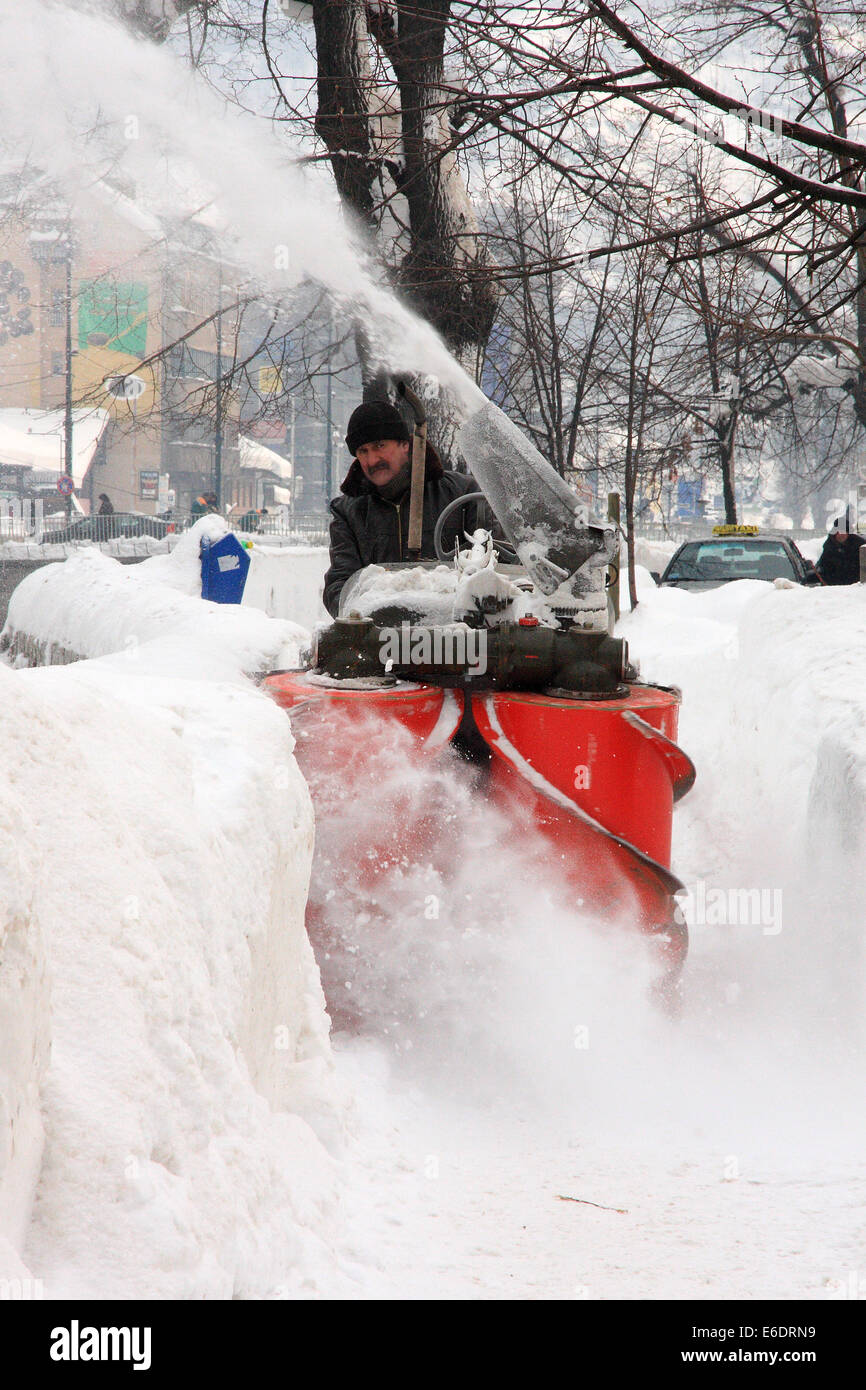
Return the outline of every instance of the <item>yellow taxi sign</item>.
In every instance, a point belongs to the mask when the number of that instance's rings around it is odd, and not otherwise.
[[[736,535],[747,536],[757,536],[759,533],[759,527],[752,525],[744,525],[727,524],[715,526],[711,529],[714,536],[732,536]]]

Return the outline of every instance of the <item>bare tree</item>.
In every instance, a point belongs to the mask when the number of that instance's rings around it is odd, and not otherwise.
[[[595,400],[609,338],[604,331],[611,281],[610,259],[592,267],[579,263],[559,267],[588,231],[575,217],[572,197],[562,197],[563,181],[559,174],[542,166],[526,168],[526,152],[519,152],[517,173],[512,171],[510,200],[498,199],[489,206],[486,230],[496,259],[503,269],[522,272],[517,280],[509,279],[509,292],[503,296],[486,358],[486,377],[492,393],[564,478],[578,470],[579,443],[586,426],[585,411]]]
[[[754,453],[776,414],[810,414],[786,374],[792,362],[821,351],[853,354],[855,366],[839,383],[862,419],[866,358],[866,277],[863,262],[866,144],[851,137],[851,114],[862,91],[863,55],[846,48],[841,0],[773,0],[759,11],[740,2],[704,10],[697,2],[631,25],[603,0],[578,10],[566,0],[538,0],[519,11],[492,4],[426,0],[424,4],[312,0],[307,33],[316,53],[312,90],[294,73],[286,20],[272,0],[222,0],[174,6],[115,0],[122,8],[148,11],[161,37],[167,12],[185,13],[191,58],[243,97],[239,68],[215,70],[213,52],[233,40],[247,54],[250,101],[262,111],[257,51],[273,94],[275,119],[306,138],[306,159],[328,159],[341,197],[367,230],[395,286],[441,333],[465,366],[479,375],[492,323],[499,335],[487,357],[488,380],[496,375],[503,337],[523,345],[518,372],[509,364],[509,407],[565,475],[586,452],[587,406],[600,391],[602,360],[609,357],[607,398],[612,401],[634,372],[625,370],[627,334],[601,333],[610,295],[640,296],[637,251],[652,248],[661,288],[656,317],[701,363],[698,390],[679,390],[668,366],[674,343],[657,349],[655,383],[639,417],[713,439],[729,517],[736,515],[736,443]],[[725,72],[729,44],[745,35],[758,35],[779,78],[769,110]],[[362,325],[356,337],[368,387],[379,391],[377,349]],[[700,197],[694,195],[695,168],[703,163],[717,171],[740,169],[739,180],[699,178]],[[474,209],[482,193],[488,213],[481,229]],[[695,76],[715,61],[718,81]],[[800,59],[780,71],[793,42]],[[448,429],[440,419],[439,438],[449,453]]]
[[[106,8],[115,14],[130,28],[144,37],[159,42],[167,40],[176,19],[191,10],[198,10],[205,17],[214,0],[105,0]]]
[[[642,94],[632,72],[616,89],[641,107],[706,137],[720,150],[751,169],[785,197],[776,200],[773,224],[757,233],[731,229],[731,219],[715,219],[710,229],[721,248],[747,247],[754,265],[777,282],[784,293],[780,329],[793,338],[800,327],[805,340],[849,347],[856,369],[842,384],[850,396],[857,418],[866,427],[866,142],[851,137],[849,109],[861,110],[866,92],[866,56],[857,40],[856,19],[849,6],[833,0],[775,0],[759,9],[743,2],[714,7],[687,6],[694,18],[685,35],[688,55],[679,64],[661,55],[658,37],[650,42],[622,20],[604,0],[589,0],[590,8],[654,77],[662,93],[676,98],[674,107]],[[775,109],[769,110],[743,91],[739,95],[697,79],[690,70],[711,56],[722,62],[727,45],[750,36],[767,53],[765,83],[776,73]],[[708,123],[708,112],[734,119],[740,139],[726,138]],[[683,9],[679,6],[668,22],[668,38],[683,34]],[[792,103],[800,108],[796,120],[783,113]],[[839,318],[852,320],[850,329],[840,325]]]
[[[452,7],[449,0],[430,0],[422,6],[406,3],[366,5],[357,0],[316,0],[312,6],[317,56],[317,107],[314,130],[327,148],[340,196],[374,235],[394,283],[414,308],[439,331],[459,361],[472,369],[487,340],[496,306],[496,288],[486,274],[486,251],[478,235],[478,224],[451,141],[449,118],[451,103],[445,87],[446,46]],[[365,380],[373,392],[381,389],[377,376],[380,366],[369,338],[362,331],[358,342]],[[442,452],[449,453],[451,441],[441,411],[436,432]]]

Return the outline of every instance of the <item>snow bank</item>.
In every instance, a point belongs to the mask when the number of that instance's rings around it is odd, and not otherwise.
[[[333,1164],[304,1116],[331,1129],[341,1122],[330,1075],[325,1006],[302,918],[314,836],[310,800],[294,760],[289,722],[269,698],[251,688],[131,673],[122,660],[35,671],[1,670],[3,817],[0,845],[2,960],[0,1235],[20,1251],[30,1192],[38,1176],[38,1202],[22,1256],[49,1296],[148,1297],[261,1297],[313,1287],[327,1255],[328,1212],[335,1196]],[[46,1150],[39,1170],[39,1136],[44,1123]]]
[[[829,734],[854,740],[866,713],[866,586],[816,588],[743,580],[703,592],[639,585],[640,608],[623,618],[620,629],[642,661],[642,675],[649,680],[694,684],[693,657],[702,650],[713,666],[711,681],[728,676],[738,735],[747,736],[765,772],[768,760],[784,756],[786,771],[778,763],[765,791],[780,797],[775,811],[789,817],[796,806],[803,810],[823,739]],[[683,720],[695,718],[700,728],[701,715],[695,699],[683,708]]]
[[[41,540],[3,541],[0,545],[0,563],[33,560],[61,561],[68,556],[81,553],[83,549],[91,549],[91,543],[79,542],[58,543],[51,542],[49,533]],[[141,537],[117,538],[99,543],[102,553],[118,558],[145,558],[169,553],[174,540],[143,536]]]
[[[820,843],[839,846],[860,881],[866,864],[866,828],[863,814],[866,803],[866,587],[857,585],[814,589],[774,590],[749,612],[738,633],[742,687],[738,699],[738,717],[751,723],[762,735],[762,763],[768,774],[762,797],[775,816],[801,815],[804,834],[820,826]]]
[[[151,556],[136,567],[136,579],[165,585],[193,597],[201,597],[202,586],[201,567],[201,542],[206,539],[215,543],[228,533],[229,528],[223,517],[213,514],[208,514],[201,517],[165,551]]]
[[[180,537],[169,553],[153,555],[134,566],[124,566],[95,547],[78,547],[62,565],[46,565],[20,583],[10,602],[6,626],[0,642],[16,656],[41,664],[127,651],[141,644],[169,638],[175,648],[203,642],[248,673],[297,665],[312,628],[328,618],[321,602],[322,581],[328,561],[328,550],[297,547],[278,550],[253,546],[242,606],[222,605],[201,601],[200,543],[203,537],[216,541],[229,530],[221,517],[205,516]]]
[[[222,664],[225,677],[238,670],[250,673],[297,665],[301,649],[310,637],[307,630],[287,620],[271,618],[254,607],[218,604],[196,598],[184,589],[190,562],[180,545],[173,555],[156,557],[129,568],[91,548],[61,563],[45,566],[25,578],[12,594],[0,645],[28,662],[53,662],[125,652],[134,654],[145,643],[164,653],[164,670],[178,670],[186,651],[195,650],[200,659]]]
[[[306,630],[249,607],[220,606],[197,599],[198,537],[190,534],[168,555],[128,568],[92,549],[30,575],[13,594],[3,641],[23,660],[78,661],[37,670],[0,670],[0,1099],[0,1273],[41,1280],[47,1296],[130,1298],[267,1297],[309,1293],[335,1262],[329,1246],[336,1173],[326,1148],[343,1128],[343,1107],[333,1080],[324,997],[303,921],[313,845],[312,803],[294,759],[290,721],[242,675],[296,662]]]
[[[20,1277],[15,1251],[23,1244],[42,1153],[43,1131],[39,1094],[48,1058],[49,1022],[49,995],[45,967],[44,940],[36,892],[44,868],[35,839],[32,818],[25,800],[13,785],[9,767],[15,754],[14,741],[7,742],[14,721],[4,701],[3,756],[0,765],[0,1005],[0,1278]],[[26,753],[26,743],[16,754],[19,758]]]
[[[321,599],[325,572],[329,563],[329,553],[327,547],[274,547],[254,544],[250,553],[251,561],[242,604],[260,609],[271,617],[290,620],[309,630],[318,624],[331,621]]]
[[[808,1062],[814,1069],[838,1043],[839,1030],[852,1037],[863,1037],[863,996],[866,985],[866,949],[861,926],[866,910],[866,594],[864,587],[812,588],[741,581],[696,595],[668,588],[643,593],[638,611],[625,617],[619,629],[640,659],[642,678],[684,687],[679,741],[697,764],[697,783],[675,819],[674,862],[685,881],[733,891],[762,889],[777,904],[771,929],[719,930],[697,922],[691,962],[701,990],[711,991],[723,961],[760,1001],[760,1018],[774,1020],[775,1032],[760,1042],[765,1051],[780,1049],[811,1028]],[[833,1089],[824,1075],[819,1088],[828,1099]],[[723,711],[723,721],[708,717],[709,711]],[[834,1063],[834,1079],[844,1071]]]
[[[635,542],[635,563],[649,571],[661,574],[678,548],[680,543],[675,541],[655,541],[636,537]],[[621,569],[624,574],[627,569],[627,555],[625,544],[622,542],[620,554]]]

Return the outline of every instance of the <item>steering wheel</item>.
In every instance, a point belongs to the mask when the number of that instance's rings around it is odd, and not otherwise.
[[[466,507],[478,502],[486,502],[485,494],[479,491],[460,496],[452,500],[443,510],[437,520],[434,532],[434,547],[438,561],[448,562],[454,558],[459,545],[458,540],[450,551],[445,550],[442,541],[443,530],[448,520],[458,511],[462,512]],[[513,546],[505,540],[493,538],[494,549],[497,557],[507,563],[520,564],[519,556]]]

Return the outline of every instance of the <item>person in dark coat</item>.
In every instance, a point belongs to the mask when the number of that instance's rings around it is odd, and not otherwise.
[[[346,446],[355,457],[341,486],[341,495],[330,502],[330,566],[326,574],[323,601],[330,614],[336,617],[342,588],[352,575],[367,565],[408,561],[408,537],[411,472],[411,444],[409,430],[398,410],[385,401],[360,404],[349,419]],[[436,450],[428,443],[425,475],[421,559],[435,559],[434,528],[441,513],[454,498],[480,490],[471,476],[444,469]],[[469,505],[444,528],[443,545],[450,550],[462,531],[473,531],[478,524],[474,503]]]
[[[212,492],[206,492],[198,495],[194,500],[191,507],[191,515],[194,521],[202,516],[207,514],[220,512],[216,494]]]
[[[97,510],[97,515],[114,515],[114,507],[106,493],[99,494],[99,506]]]
[[[816,567],[825,584],[833,586],[858,583],[860,578],[860,549],[866,542],[863,537],[850,531],[850,518],[847,514],[835,520],[826,540]]]

